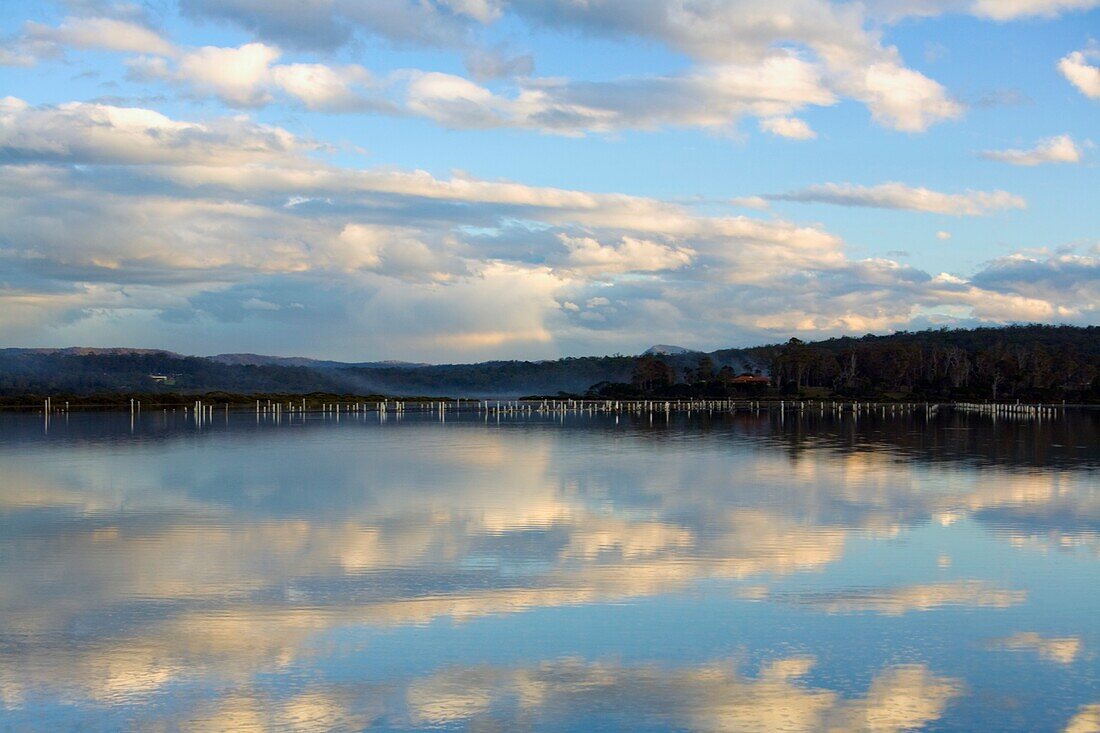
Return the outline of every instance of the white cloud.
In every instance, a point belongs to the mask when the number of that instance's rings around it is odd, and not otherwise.
[[[228,0],[223,5],[203,0],[185,0],[184,12],[232,20],[269,38],[318,47],[344,44],[357,27],[395,39],[434,36],[433,21],[446,17],[449,24],[494,23],[507,10],[533,22],[597,31],[617,37],[653,38],[688,54],[696,65],[681,72],[596,81],[532,78],[533,63],[528,55],[507,57],[498,51],[475,48],[466,55],[469,71],[478,80],[506,77],[514,80],[510,89],[493,91],[461,76],[426,70],[397,71],[387,80],[388,104],[368,103],[349,91],[349,74],[313,62],[279,72],[270,68],[279,55],[278,47],[259,41],[237,49],[208,47],[186,53],[177,72],[167,71],[162,61],[153,62],[145,76],[173,77],[190,84],[196,94],[213,94],[232,106],[253,107],[273,102],[272,87],[283,77],[287,90],[312,109],[339,111],[368,109],[419,114],[451,128],[515,127],[567,135],[672,126],[732,129],[741,117],[760,117],[763,131],[797,140],[815,136],[806,122],[792,115],[809,106],[828,106],[845,96],[864,102],[878,123],[902,131],[919,132],[936,123],[959,117],[964,110],[939,83],[905,66],[895,48],[883,46],[857,4],[840,5],[821,0],[780,0],[776,3],[686,4],[665,0],[640,3],[611,0],[592,5],[555,0],[545,3],[517,0],[507,4],[477,0],[413,4],[406,0],[388,0],[366,7],[341,0],[313,0],[315,6],[298,21],[283,9],[247,0]],[[328,90],[321,105],[306,84]],[[405,28],[418,14],[427,14],[420,29]]]
[[[936,82],[904,66],[896,49],[882,45],[876,32],[868,30],[862,6],[855,3],[831,3],[826,0],[779,0],[775,2],[687,3],[665,0],[641,3],[630,0],[608,0],[598,3],[577,3],[570,0],[513,0],[512,7],[523,14],[546,23],[598,32],[617,37],[630,35],[656,39],[693,57],[703,68],[759,64],[774,54],[777,47],[795,45],[808,51],[820,61],[820,72],[832,90],[865,102],[877,122],[903,131],[918,132],[935,123],[959,117],[964,109]],[[790,114],[778,111],[768,116]]]
[[[450,9],[457,14],[469,17],[483,24],[488,24],[498,19],[502,13],[501,5],[507,0],[439,0],[440,4]]]
[[[675,270],[690,265],[695,254],[690,248],[672,247],[648,240],[625,236],[616,244],[603,244],[593,237],[572,237],[560,235],[560,240],[568,252],[565,262],[567,267],[597,277],[630,272],[653,272],[665,270]]]
[[[349,223],[341,231],[332,244],[325,248],[319,248],[321,266],[333,266],[347,271],[366,270],[386,273],[390,276],[408,280],[447,281],[451,276],[451,272],[462,270],[461,266],[441,243],[433,247],[421,240],[416,230],[410,228],[357,223]]]
[[[69,17],[58,28],[31,23],[20,43],[0,52],[0,64],[27,65],[49,49],[32,49],[28,44],[132,51],[157,57],[134,64],[140,75],[185,82],[195,94],[215,96],[233,107],[255,107],[271,103],[281,94],[313,110],[337,112],[366,111],[419,114],[453,128],[514,127],[568,135],[673,126],[731,129],[743,117],[757,117],[762,131],[798,140],[815,137],[808,124],[794,115],[808,106],[832,105],[841,97],[861,101],[878,124],[914,134],[963,115],[966,108],[935,80],[907,66],[896,48],[883,43],[882,24],[910,16],[960,12],[1001,21],[1032,16],[1048,16],[1095,7],[1099,0],[904,0],[897,2],[842,3],[825,0],[740,0],[730,3],[685,3],[680,0],[603,0],[593,3],[564,0],[379,0],[367,4],[351,0],[313,0],[292,11],[280,4],[248,0],[182,0],[184,16],[222,19],[243,27],[262,39],[235,49],[208,47],[181,52],[155,31],[129,17]],[[676,73],[597,81],[530,78],[534,63],[528,54],[509,55],[473,44],[471,30],[510,17],[530,24],[656,41],[688,56],[695,66]],[[374,86],[363,68],[307,62],[275,66],[281,47],[334,50],[362,34],[466,50],[467,66],[476,81],[508,77],[516,82],[509,90],[490,90],[470,80],[426,70],[401,72],[386,85],[389,99],[363,94],[360,85]],[[1067,55],[1058,66],[1087,96],[1100,97],[1100,70],[1086,62],[1096,51],[1087,49]],[[164,59],[183,52],[178,67],[170,69]]]
[[[767,210],[770,206],[770,202],[765,198],[761,196],[747,196],[745,197],[738,197],[730,200],[730,203],[736,206],[756,210]]]
[[[1058,68],[1065,78],[1077,88],[1084,95],[1092,99],[1100,99],[1100,68],[1087,62],[1100,58],[1100,50],[1094,47],[1089,48],[1071,53],[1059,61]]]
[[[775,117],[760,119],[760,128],[765,131],[778,136],[801,140],[816,138],[816,134],[804,120],[798,118],[784,117]]]
[[[481,81],[519,76],[523,77],[530,76],[534,69],[534,59],[530,54],[508,55],[501,49],[494,50],[478,48],[468,53],[465,59],[465,64],[468,71],[474,79]]]
[[[944,312],[987,320],[1093,321],[1100,310],[1100,262],[1094,253],[1001,258],[970,277],[936,277],[889,260],[857,260],[846,254],[844,241],[822,228],[777,219],[708,215],[662,199],[536,186],[458,175],[443,179],[422,171],[338,167],[310,157],[314,145],[242,116],[201,122],[175,120],[149,110],[82,103],[40,108],[10,97],[0,102],[0,253],[5,273],[0,306],[23,330],[5,327],[10,339],[29,338],[54,323],[76,341],[81,333],[122,334],[130,323],[150,330],[162,312],[177,313],[175,334],[191,328],[236,328],[246,336],[248,319],[281,319],[288,339],[314,323],[332,324],[308,335],[320,342],[346,332],[386,333],[400,353],[438,356],[451,350],[472,357],[505,355],[522,346],[550,356],[561,338],[594,352],[621,345],[617,334],[651,332],[655,339],[727,344],[732,334],[801,336],[905,328],[917,314]],[[891,184],[886,187],[835,187],[789,195],[797,200],[824,200],[971,215],[1024,204],[1003,191],[946,194]],[[578,305],[602,297],[615,304],[590,321]],[[280,309],[240,305],[254,298]]]
[[[74,102],[56,106],[32,107],[22,100],[9,97],[0,100],[0,147],[5,151],[0,160],[18,161],[55,160],[70,163],[176,164],[218,166],[234,166],[252,160],[273,160],[304,147],[284,130],[239,119],[226,119],[203,123],[177,121],[153,110]]]
[[[214,94],[229,106],[250,107],[264,105],[272,99],[266,87],[271,75],[270,65],[281,56],[279,49],[259,43],[250,43],[237,48],[203,47],[184,54],[179,61],[178,76],[201,92]]]
[[[282,54],[280,49],[260,43],[251,43],[238,47],[204,47],[183,52],[174,67],[167,59],[157,56],[144,56],[128,61],[131,78],[139,80],[165,80],[183,85],[195,94],[216,96],[225,104],[235,107],[261,107],[276,101],[277,92],[309,109],[332,112],[376,111],[388,109],[386,104],[366,91],[377,84],[371,73],[360,65],[333,66],[317,63],[275,64]]]
[[[933,17],[945,14],[967,14],[980,18],[1004,22],[1033,17],[1056,17],[1065,13],[1088,10],[1100,5],[1100,0],[868,0],[868,11],[871,16],[892,23],[911,17]]]
[[[846,60],[839,75],[839,86],[845,93],[865,103],[871,111],[875,120],[881,124],[904,132],[922,132],[935,123],[958,118],[963,115],[964,107],[949,97],[941,85],[918,72],[902,67],[891,58],[862,65],[849,65]]]
[[[708,128],[731,128],[741,116],[784,116],[810,105],[832,105],[836,100],[814,65],[789,54],[773,54],[756,65],[713,67],[676,76],[627,78],[605,82],[575,82],[547,79],[524,79],[513,97],[501,96],[469,80],[449,74],[412,72],[407,86],[405,103],[410,111],[451,127],[519,127],[566,135],[633,129],[657,129],[664,126],[688,126]],[[775,129],[803,136],[809,129],[797,119],[775,123]]]
[[[1033,166],[1050,163],[1079,163],[1082,158],[1082,153],[1080,148],[1069,135],[1061,135],[1040,140],[1032,149],[1012,149],[997,151],[992,150],[981,152],[982,157],[1019,166]]]
[[[37,59],[32,55],[27,53],[17,48],[13,43],[11,48],[0,47],[0,66],[27,67],[35,65]]]
[[[944,241],[951,240],[952,236],[951,232],[942,230],[937,232],[936,236],[938,240]]]
[[[29,21],[25,27],[25,37],[31,41],[81,49],[92,49],[169,56],[174,55],[175,49],[171,43],[154,30],[136,23],[108,17],[68,17],[59,26],[55,27]]]
[[[490,90],[462,77],[436,72],[414,72],[407,86],[406,104],[411,111],[449,127],[493,127],[509,124],[510,103],[495,96]]]
[[[369,103],[354,87],[360,85],[370,85],[373,81],[372,75],[361,66],[353,65],[337,68],[320,64],[295,63],[272,68],[272,78],[275,85],[310,109],[332,111],[351,111],[365,108]]]
[[[869,187],[850,184],[829,183],[810,187],[790,193],[768,197],[779,200],[825,203],[838,205],[907,210],[958,216],[981,216],[996,211],[1026,208],[1026,202],[1022,197],[999,190],[989,192],[981,191],[969,191],[959,194],[944,193],[921,187],[911,187],[896,181]]]
[[[1100,0],[972,0],[970,11],[977,15],[1003,21],[1032,16],[1040,16],[1053,17],[1067,12],[1088,10],[1100,6]]]
[[[363,35],[386,39],[397,44],[458,47],[469,41],[471,27],[493,22],[500,17],[501,4],[495,0],[438,0],[434,3],[414,0],[306,0],[293,4],[255,0],[180,0],[183,15],[226,21],[242,27],[266,41],[295,48],[333,50]]]

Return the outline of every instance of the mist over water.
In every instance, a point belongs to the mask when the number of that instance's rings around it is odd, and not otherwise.
[[[487,416],[472,410],[451,414],[296,416],[277,423],[246,412],[219,412],[202,426],[180,412],[76,413],[64,416],[0,413],[0,730],[485,730],[762,731],[785,730],[1094,730],[1100,716],[1100,411],[1071,411],[1050,420],[996,419],[944,409],[933,415],[734,414]]]

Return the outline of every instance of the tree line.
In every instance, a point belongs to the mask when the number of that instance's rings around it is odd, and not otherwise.
[[[746,350],[766,366],[770,379],[769,394],[861,399],[996,400],[1100,402],[1100,328],[1029,325],[998,328],[946,329],[896,333],[889,336],[847,337],[808,343],[793,337],[785,343]],[[591,396],[645,396],[678,397],[732,396],[761,388],[756,384],[738,384],[730,367],[715,371],[711,355],[699,356],[697,367],[679,372],[657,357],[645,357],[637,361],[630,384],[596,384],[588,391]]]
[[[1100,327],[1041,326],[1033,325],[998,328],[944,329],[806,342],[796,339],[762,347],[664,355],[587,357],[540,361],[500,361],[460,365],[387,365],[381,368],[352,365],[330,367],[238,365],[168,353],[69,354],[18,349],[0,350],[0,398],[20,400],[60,394],[84,395],[114,393],[195,394],[218,391],[236,394],[346,394],[431,395],[456,397],[579,396],[614,399],[715,397],[753,395],[931,400],[1000,400],[1100,402]],[[162,384],[154,375],[169,377]]]
[[[843,338],[814,343],[791,339],[785,344],[767,349],[775,384],[789,392],[815,388],[846,396],[913,394],[928,398],[1052,401],[1056,400],[1093,401],[1100,397],[1100,329],[1032,325],[997,328],[903,332],[886,337]]]

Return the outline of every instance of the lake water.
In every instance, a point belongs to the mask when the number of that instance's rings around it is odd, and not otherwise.
[[[249,413],[216,413],[205,426],[179,413],[58,415],[0,414],[0,731],[473,729],[477,731],[1100,730],[1100,413],[1080,411],[1047,421],[998,420],[942,410],[935,416],[729,414],[506,416],[416,414],[286,418],[277,424]]]

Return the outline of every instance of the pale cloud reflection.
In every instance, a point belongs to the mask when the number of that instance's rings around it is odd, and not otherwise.
[[[519,720],[559,720],[596,711],[608,712],[639,725],[663,725],[703,732],[736,731],[897,731],[917,729],[940,719],[950,702],[961,695],[965,687],[958,679],[936,675],[924,665],[904,665],[885,668],[875,675],[866,694],[848,699],[835,691],[804,683],[815,662],[811,657],[790,657],[767,663],[755,677],[745,675],[732,662],[716,662],[694,667],[666,668],[653,665],[629,666],[618,663],[563,660],[522,668],[454,667],[410,684],[406,696],[410,721],[413,725],[498,724],[507,728]]]
[[[932,584],[921,584],[887,589],[862,589],[830,593],[808,594],[792,597],[795,601],[818,607],[829,613],[847,613],[872,612],[892,616],[935,610],[947,606],[970,608],[1008,608],[1027,601],[1027,591],[1001,588],[991,583],[975,580],[966,580]]]
[[[807,615],[877,614],[887,619],[955,607],[993,612],[1026,603],[1032,589],[949,574],[966,563],[937,564],[941,545],[926,558],[934,583],[918,571],[884,585],[856,585],[828,572],[843,561],[928,525],[944,536],[985,527],[997,538],[1010,532],[1083,536],[1099,515],[1096,489],[1079,473],[1052,470],[1040,475],[996,469],[938,473],[886,451],[807,450],[796,455],[714,435],[683,451],[663,434],[617,433],[613,452],[597,431],[571,443],[551,429],[504,430],[406,425],[397,431],[272,433],[257,444],[268,458],[240,473],[238,444],[220,453],[221,435],[207,443],[168,441],[143,447],[71,447],[65,460],[50,460],[51,452],[6,453],[0,489],[1,549],[16,561],[0,563],[0,613],[4,620],[0,649],[0,702],[15,710],[46,694],[75,705],[155,699],[180,685],[215,679],[242,694],[197,706],[195,726],[295,730],[287,720],[329,720],[321,698],[303,699],[314,711],[292,719],[248,690],[263,675],[286,675],[327,655],[324,639],[345,628],[395,629],[447,620],[454,626],[542,609],[645,601],[721,583],[726,598],[777,604]],[[937,718],[959,687],[917,665],[882,670],[859,698],[804,685],[810,662],[792,656],[749,678],[723,665],[674,671],[678,694],[694,702],[679,724],[699,730],[759,729],[910,729]],[[409,689],[410,716],[423,723],[496,714],[502,694],[533,709],[551,710],[565,689],[590,689],[602,675],[611,689],[670,685],[659,668],[623,668],[615,664],[557,663],[524,671],[491,669],[450,681],[421,679]],[[1082,657],[1080,637],[1020,632],[994,642],[995,649],[1031,652],[1039,658],[1066,665]],[[450,701],[426,693],[434,683],[456,686]],[[764,712],[779,689],[791,705]],[[715,702],[734,691],[748,703]]]
[[[857,527],[864,533],[887,539],[930,519],[947,528],[970,518],[991,527],[995,536],[1009,541],[1013,546],[1043,551],[1082,548],[1100,558],[1100,491],[1088,472],[1051,468],[1040,471],[1016,471],[985,467],[960,474],[947,486],[941,476],[917,469],[913,464],[899,462],[892,452],[867,450],[835,453],[829,461],[803,460],[786,464],[775,462],[758,468],[760,475],[780,484],[795,483],[811,487],[809,495],[792,495],[792,499],[812,506],[825,517],[841,508],[858,507]]]
[[[1064,733],[1100,733],[1100,703],[1083,706],[1079,711],[1071,720],[1064,729]]]
[[[97,521],[66,527],[63,544],[39,534],[23,540],[23,552],[52,575],[5,571],[0,596],[11,629],[30,634],[65,625],[77,613],[133,598],[190,603],[205,598],[246,598],[265,589],[287,589],[302,579],[352,577],[409,569],[453,568],[478,555],[491,578],[504,564],[527,563],[519,586],[467,594],[440,585],[428,598],[371,598],[363,620],[421,623],[436,614],[461,616],[652,595],[708,578],[741,579],[821,570],[841,559],[851,534],[887,540],[932,517],[965,518],[995,509],[1018,513],[1048,504],[1064,516],[1100,516],[1096,493],[1069,471],[1034,476],[991,471],[988,478],[945,488],[930,486],[931,478],[883,454],[866,451],[790,462],[774,452],[743,460],[732,477],[721,455],[705,451],[687,461],[630,453],[627,461],[589,471],[587,457],[560,452],[547,439],[524,435],[520,459],[506,451],[501,434],[482,433],[434,444],[394,486],[372,480],[364,487],[358,461],[331,462],[325,480],[346,496],[369,495],[370,501],[333,518],[248,517],[208,496],[169,490],[126,452],[99,463],[83,452],[76,464],[33,468],[14,461],[0,487],[0,506],[18,512],[38,508],[97,517]],[[964,580],[951,583],[822,595],[815,604],[835,611],[858,608],[892,614],[958,604],[999,609],[1022,601],[1022,592]],[[247,481],[266,488],[282,479],[276,463]],[[371,470],[384,477],[400,466],[382,456]],[[524,537],[524,558],[509,556],[512,537]],[[106,463],[135,477],[120,485],[113,479]],[[199,481],[217,480],[217,460],[201,474]],[[51,599],[46,611],[22,599]],[[632,487],[629,494],[612,494],[618,484]],[[260,501],[271,488],[261,489],[253,498]],[[308,441],[297,450],[311,453]]]
[[[1036,632],[1020,632],[998,640],[991,643],[992,648],[1013,651],[1024,651],[1036,653],[1040,658],[1062,664],[1072,664],[1078,657],[1082,649],[1082,640],[1077,636],[1059,637],[1043,636]]]
[[[205,706],[185,717],[182,721],[174,722],[172,727],[190,733],[222,733],[226,731],[237,733],[264,733],[268,731],[277,731],[289,733],[305,733],[314,731],[359,730],[369,727],[371,719],[379,710],[380,702],[375,695],[356,690],[354,698],[351,691],[335,694],[329,690],[311,689],[304,693],[286,698],[274,698],[255,690],[242,690],[213,705]]]

